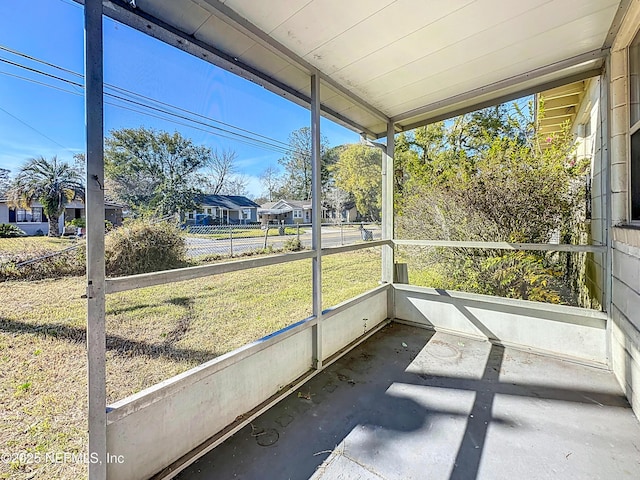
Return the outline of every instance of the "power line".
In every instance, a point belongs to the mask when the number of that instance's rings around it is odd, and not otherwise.
[[[271,142],[278,143],[288,149],[288,144],[283,142],[234,125],[213,119],[204,115],[167,103],[161,101],[121,87],[105,83],[104,85],[115,90],[159,104],[207,120],[215,122],[258,137],[262,138]],[[34,61],[76,76],[80,78],[84,79],[83,75],[72,70],[48,62],[18,51],[9,48],[4,46],[0,45],[0,50],[22,57],[29,60]],[[53,76],[53,78],[60,80],[60,77]],[[14,62],[10,64],[17,66]]]
[[[14,50],[0,44],[0,50],[2,50],[17,56],[19,56],[32,61],[43,64],[56,69],[69,73],[78,77],[84,79],[83,75],[79,73],[74,71],[55,64],[53,64],[43,60],[18,51]]]
[[[279,140],[227,123],[197,113],[132,91],[124,88],[109,84],[105,84],[105,86],[132,96],[145,99],[163,106],[168,107],[205,120],[223,125],[268,141],[263,143],[282,150],[280,153],[290,153],[295,152],[288,144]],[[124,99],[116,95],[106,92],[104,94],[145,107],[197,123],[243,138],[258,142],[259,140],[245,135],[208,124],[170,112],[164,111],[153,106],[129,99]],[[0,50],[19,56],[32,61],[37,62],[73,75],[80,78],[84,78],[82,74],[74,71],[0,45]],[[82,88],[82,85],[72,81],[13,62],[0,58],[0,60],[20,68],[24,68],[33,72],[43,74],[60,81],[64,81],[71,84]]]
[[[273,138],[227,123],[206,116],[159,100],[112,84],[104,83],[105,86],[143,99],[193,115],[243,132],[251,134],[282,145],[288,148],[288,144]],[[83,75],[77,72],[26,54],[9,48],[4,46],[0,45],[0,50],[2,50],[20,57],[52,67],[78,77],[84,79]]]
[[[224,135],[196,128],[207,133],[253,146],[258,148],[262,148],[285,154],[295,152],[295,150],[285,147],[281,147],[265,141],[215,126],[169,111],[127,98],[107,92],[104,95],[127,102],[162,113],[179,118],[217,130],[227,133],[233,136]],[[63,82],[79,88],[84,88],[82,84],[45,72],[14,62],[1,58],[0,61],[13,66]],[[193,128],[193,126],[183,124],[170,119],[159,117],[143,112],[137,111],[137,113],[146,114],[150,116]],[[52,88],[60,89],[55,86],[44,84]],[[234,137],[239,137],[245,140],[239,140]],[[17,75],[11,75],[19,78]],[[24,79],[29,81],[31,79]],[[115,106],[121,106],[113,104]]]
[[[288,152],[276,146],[268,147],[265,145],[257,144],[251,138],[249,141],[241,140],[232,136],[226,135],[185,123],[174,120],[165,116],[158,115],[122,105],[113,102],[105,101],[105,105],[110,105],[114,107],[166,121],[170,122],[223,138],[254,147],[262,148],[272,150],[278,153],[288,153]],[[6,75],[22,80],[58,90],[74,95],[81,96],[82,94],[53,85],[11,73],[0,71],[0,74]],[[123,99],[117,96],[116,100],[125,101],[130,101],[127,99]],[[160,113],[164,113],[167,115],[172,115],[171,112],[166,112],[161,110]],[[144,104],[139,104],[146,108]]]
[[[30,72],[46,76],[54,79],[60,81],[83,88],[85,87],[81,84],[73,81],[39,70],[14,62],[8,60],[0,57],[0,62],[1,62],[23,69],[30,71]]]
[[[24,121],[18,117],[14,115],[5,109],[0,106],[0,110],[1,110],[8,115],[24,125],[42,136],[60,147],[70,152],[75,155],[77,153],[66,147],[58,142]]]
[[[185,120],[211,128],[248,140],[261,143],[265,145],[282,151],[282,153],[286,153],[289,149],[253,138],[247,135],[240,134],[235,132],[218,127],[172,112],[124,97],[117,95],[105,92],[106,95],[119,100],[124,101],[158,112],[167,114]]]
[[[259,145],[233,137],[229,136],[192,125],[191,125],[151,113],[142,111],[137,109],[114,103],[105,101],[106,104],[136,113],[167,121],[193,129],[223,138],[232,140],[236,142],[255,147],[271,150],[277,153],[288,153],[269,148],[263,145]]]
[[[105,84],[105,86],[148,100],[159,104],[168,107],[205,119],[243,132],[251,134],[257,137],[263,138],[272,142],[282,144],[286,149],[290,146],[286,143],[278,140],[271,137],[265,136],[253,131],[248,130],[206,116],[168,103],[163,102],[159,100],[120,87],[108,84]]]
[[[0,70],[0,74],[12,77],[26,81],[43,86],[58,90],[67,93],[75,95],[81,96],[82,94],[76,91],[69,90],[53,85],[43,82],[37,81],[37,80],[22,76],[3,71]]]

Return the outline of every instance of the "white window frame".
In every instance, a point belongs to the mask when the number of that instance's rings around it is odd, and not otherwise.
[[[632,99],[631,88],[632,90],[631,67],[631,48],[635,40],[640,43],[640,30],[638,30],[629,44],[627,48],[627,57],[626,55],[627,69],[626,73],[627,81],[628,121],[629,125],[627,139],[628,177],[628,224],[636,226],[640,225],[640,217],[633,219],[633,195],[634,191],[640,190],[640,184],[636,185],[633,184],[632,169],[633,165],[632,146],[632,141],[631,137],[640,130],[640,114],[635,123],[631,124],[632,107],[631,103]],[[640,73],[638,73],[635,80],[637,87],[637,95],[640,96]],[[636,59],[639,63],[638,68],[640,68],[640,59]],[[640,170],[640,159],[637,166]],[[639,46],[638,56],[640,57],[640,48]]]
[[[15,224],[26,224],[41,223],[45,223],[42,219],[44,214],[43,207],[32,207],[28,209],[18,208],[15,209],[16,220]],[[39,221],[34,220],[34,211],[39,209]],[[23,212],[23,220],[18,219],[19,212]]]
[[[303,214],[301,209],[294,209],[293,212],[293,218],[295,219],[299,219],[303,218]]]

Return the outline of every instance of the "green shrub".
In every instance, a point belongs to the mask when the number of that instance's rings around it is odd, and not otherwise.
[[[299,251],[303,249],[303,247],[300,240],[297,236],[290,238],[286,240],[282,248],[286,251],[293,251],[291,252]]]
[[[73,226],[76,227],[85,228],[86,226],[86,222],[85,218],[75,218],[68,222],[68,224]]]
[[[184,239],[180,231],[174,226],[168,223],[161,223],[153,224],[143,220],[134,220],[109,233],[105,240],[105,257],[107,274],[113,276],[123,276],[164,270],[186,266],[186,248]]]
[[[25,232],[15,225],[11,224],[0,224],[0,238],[7,238],[24,236]]]

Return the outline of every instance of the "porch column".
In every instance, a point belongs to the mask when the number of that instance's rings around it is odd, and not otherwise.
[[[90,480],[106,480],[107,476],[106,456],[107,452],[106,377],[105,294],[104,233],[105,224],[104,209],[103,116],[103,42],[102,16],[103,12],[102,0],[84,0],[85,36],[85,111],[87,152],[86,153],[86,211],[87,233],[87,329],[89,449],[90,459],[97,455],[97,461],[88,465]]]
[[[382,154],[383,159],[382,166],[382,239],[387,240],[392,240],[394,235],[394,154],[395,142],[394,136],[395,132],[393,123],[389,122],[387,128],[387,144],[386,149]],[[394,279],[394,246],[384,245],[382,248],[382,283],[393,283]]]
[[[320,75],[314,74],[311,78],[311,124],[312,146],[312,241],[312,249],[316,252],[312,260],[313,296],[313,314],[317,321],[313,331],[314,344],[313,357],[314,368],[318,369],[322,368],[322,314],[321,241],[321,166],[320,143]]]

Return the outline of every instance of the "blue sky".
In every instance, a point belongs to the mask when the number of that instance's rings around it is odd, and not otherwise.
[[[258,86],[109,19],[105,19],[104,30],[105,56],[105,82],[161,101],[286,143],[289,133],[310,123],[310,112]],[[84,151],[84,109],[82,89],[0,61],[0,167],[15,171],[26,159],[41,155],[71,160],[73,154]],[[82,7],[71,0],[3,0],[0,4],[0,45],[76,72],[83,73],[83,44],[84,40]],[[274,165],[283,154],[217,136],[172,122],[143,115],[110,105],[105,105],[105,134],[114,129],[143,126],[170,131],[178,131],[198,144],[234,150],[238,153],[238,169],[250,179],[249,190],[251,195],[260,195],[258,176],[269,166]],[[357,134],[324,119],[320,127],[332,146],[359,141]],[[80,78],[0,50],[0,58],[82,83]],[[64,91],[29,82],[6,74],[17,75],[58,87]]]

